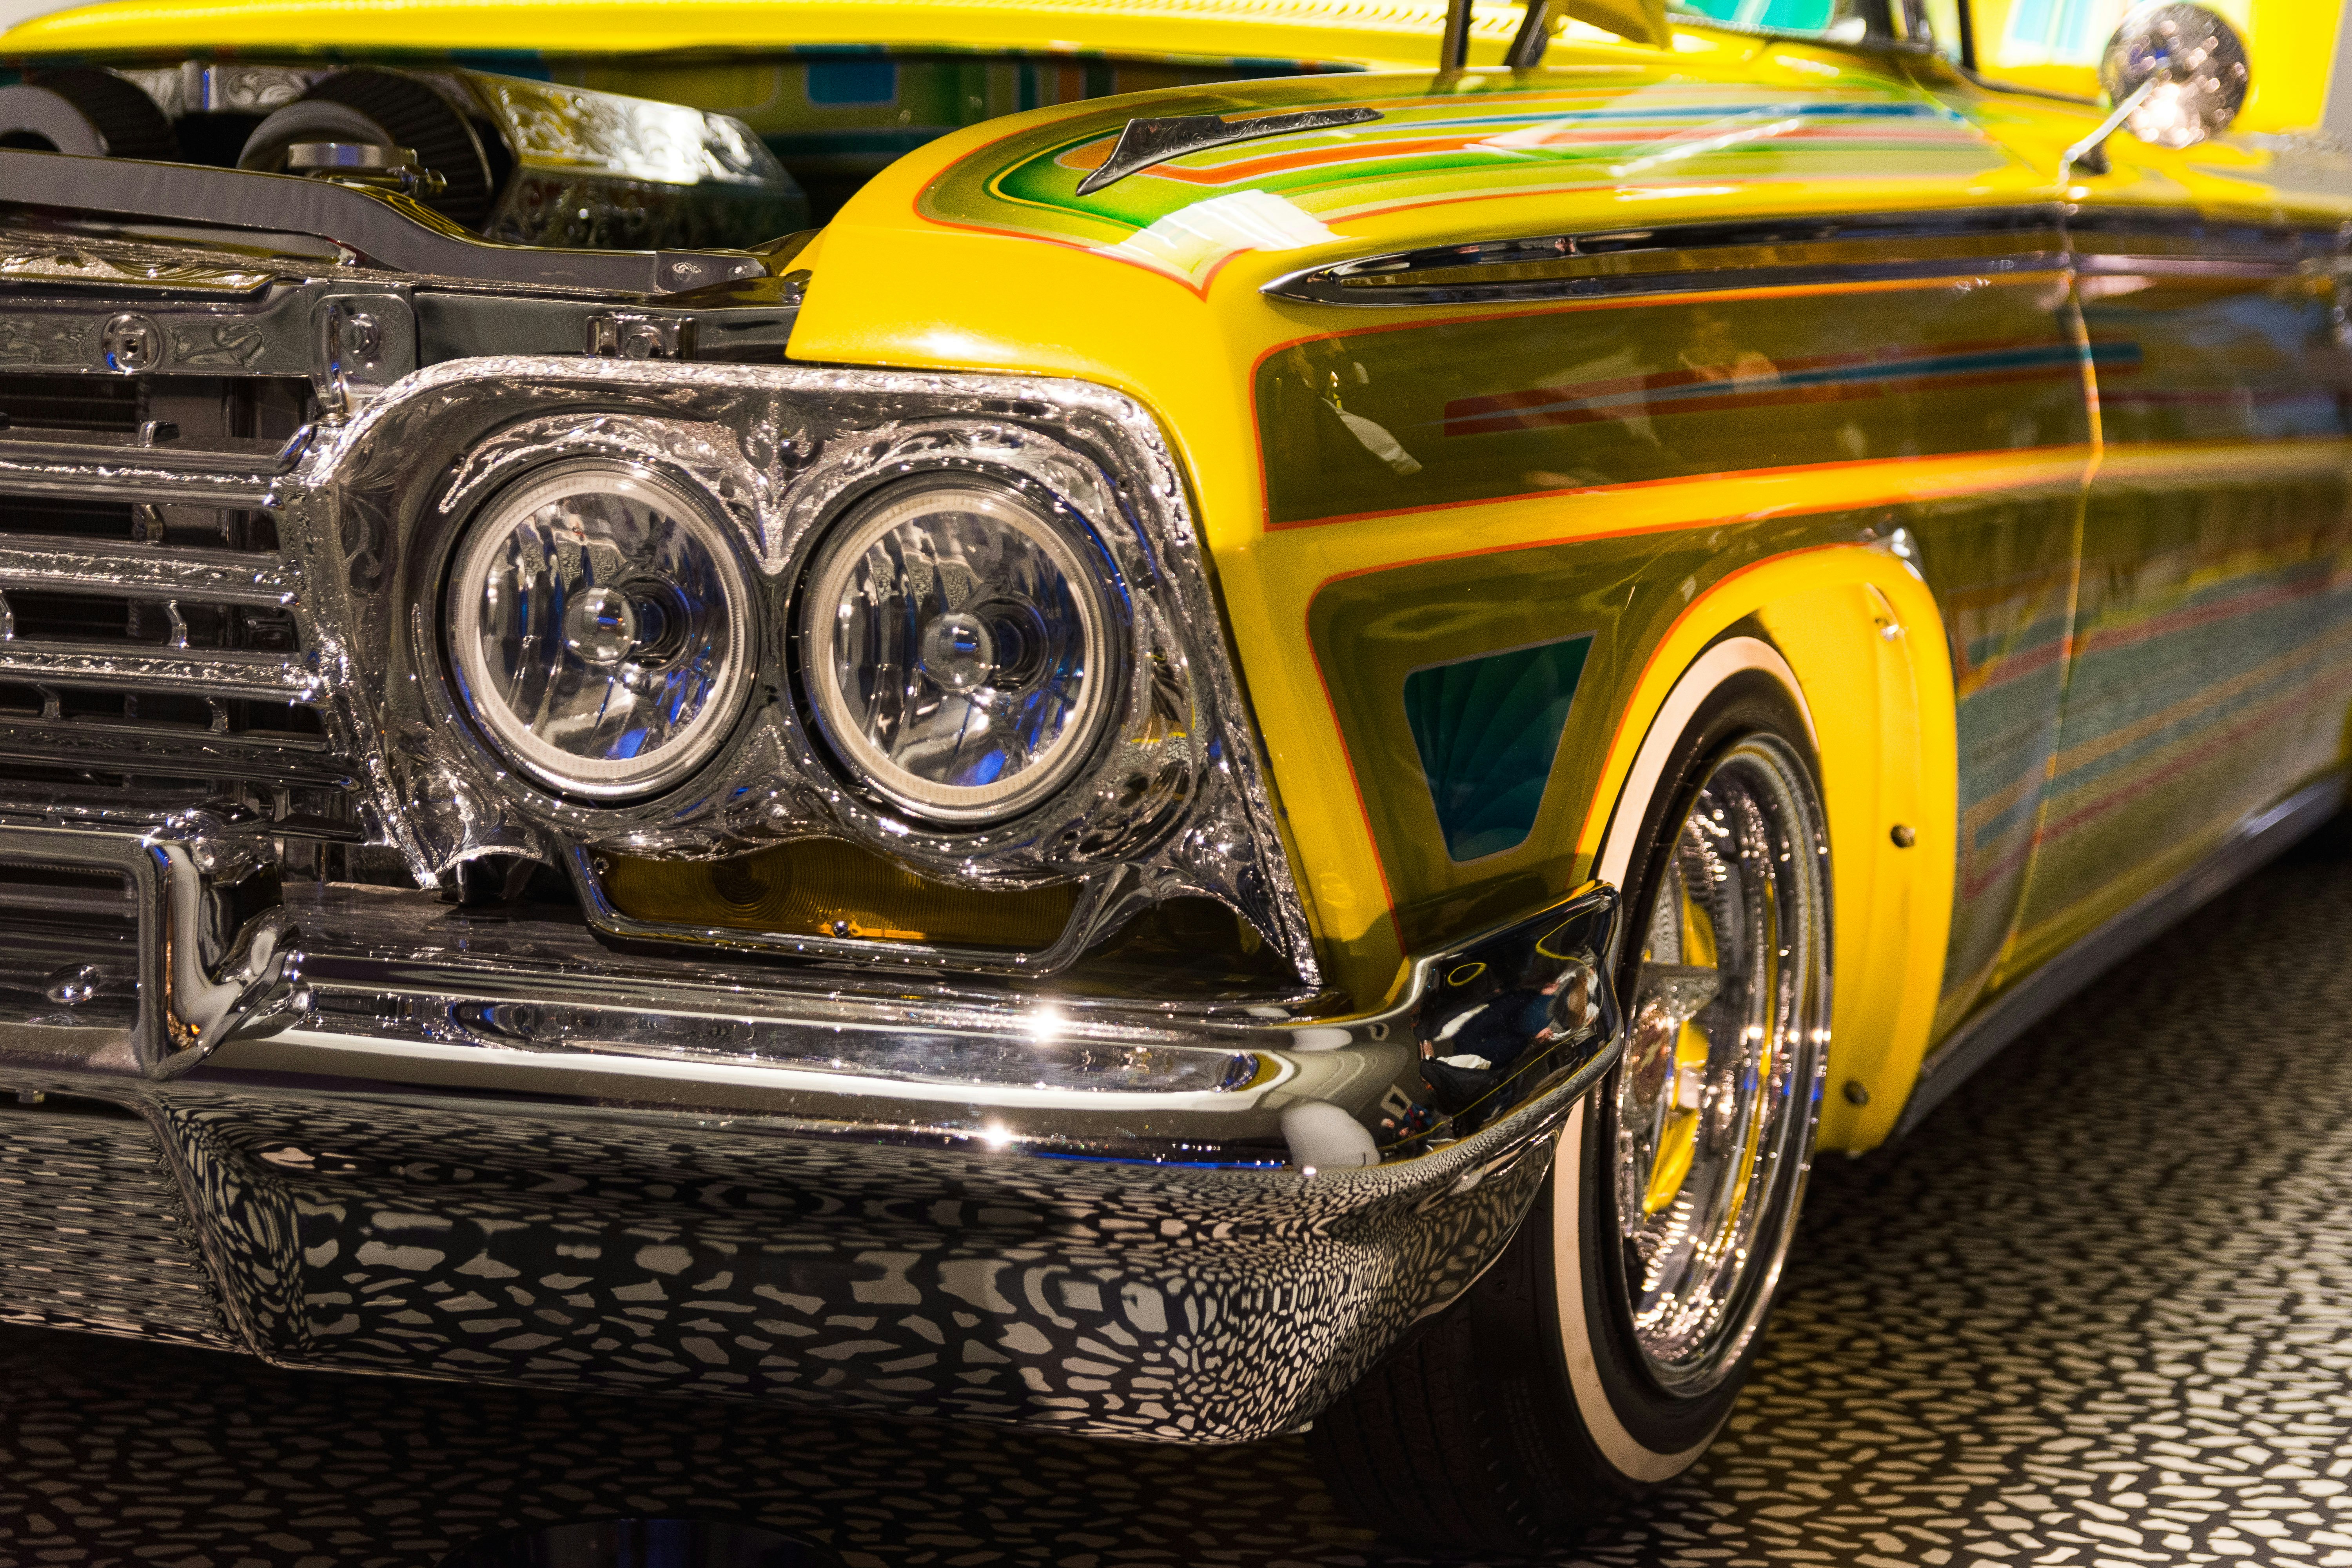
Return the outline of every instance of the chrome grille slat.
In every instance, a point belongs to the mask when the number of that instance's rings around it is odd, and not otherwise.
[[[195,809],[340,840],[354,837],[357,799],[348,724],[331,688],[299,566],[280,547],[276,492],[301,459],[313,428],[307,361],[277,379],[193,358],[124,376],[92,363],[68,374],[12,363],[0,374],[0,787],[52,816],[81,808],[151,814]],[[58,319],[101,321],[116,302],[11,297],[0,314],[35,308]],[[142,314],[172,307],[147,300]]]
[[[269,483],[238,477],[194,476],[152,468],[126,469],[108,474],[102,482],[94,480],[88,468],[11,463],[0,453],[0,496],[37,496],[105,501],[200,506],[247,510],[268,510],[272,489]],[[84,453],[87,461],[103,461],[103,454]]]
[[[0,760],[49,765],[131,768],[142,773],[229,778],[266,778],[276,783],[341,788],[349,782],[350,772],[325,740],[272,733],[219,734],[192,730],[169,732],[163,727],[87,721],[59,724],[0,722]]]
[[[98,544],[0,542],[0,593],[17,587],[53,587],[116,597],[184,600],[256,606],[287,606],[294,603],[296,574],[275,554]]]
[[[34,642],[20,638],[0,643],[0,679],[38,685],[289,702],[313,702],[326,696],[324,679],[287,655],[222,648],[204,655],[132,653],[100,645]]]
[[[230,440],[215,446],[141,445],[135,437],[55,429],[13,427],[0,431],[0,453],[12,466],[53,463],[128,464],[142,468],[243,477],[274,476],[289,469],[299,454],[297,447],[257,439]]]

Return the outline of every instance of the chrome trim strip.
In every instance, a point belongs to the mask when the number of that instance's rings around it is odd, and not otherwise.
[[[1105,162],[1080,180],[1076,194],[1087,195],[1148,168],[1190,153],[1259,139],[1363,123],[1383,118],[1382,111],[1365,105],[1258,115],[1241,120],[1229,120],[1214,113],[1129,120]]]
[[[255,441],[244,448],[141,443],[134,436],[67,432],[27,426],[0,428],[0,465],[120,465],[130,469],[151,469],[159,474],[217,474],[225,477],[264,479],[291,470],[305,443],[299,440],[277,443]],[[52,367],[33,367],[47,373]]]
[[[104,646],[17,639],[0,641],[0,678],[70,688],[115,690],[125,689],[201,697],[244,698],[289,702],[315,702],[326,694],[326,682],[320,674],[285,655],[226,648],[202,655],[136,654]]]
[[[2022,251],[2008,256],[1775,262],[1768,257],[1743,266],[1711,267],[1705,262],[1636,273],[1609,268],[1685,254],[1843,244],[1946,240],[1989,235],[2059,234],[2064,211],[2053,203],[1891,219],[1873,214],[1705,223],[1569,233],[1414,249],[1303,269],[1261,286],[1263,294],[1303,303],[1363,308],[1570,299],[1861,279],[1962,276],[2057,265],[2055,252]],[[1589,276],[1459,281],[1425,286],[1387,281],[1423,272],[1581,262],[1592,264]]]
[[[212,1059],[214,1068],[567,1100],[637,1100],[651,1093],[664,1105],[784,1117],[839,1138],[882,1138],[1122,1159],[1347,1167],[1418,1160],[1569,1076],[1587,1084],[1615,1057],[1620,1032],[1601,960],[1617,921],[1614,891],[1596,883],[1532,917],[1415,961],[1397,1002],[1374,1014],[1330,1019],[1277,1005],[1192,1011],[917,984],[844,988],[818,970],[707,979],[627,974],[467,945],[463,956],[416,948],[416,934],[294,909],[305,934],[276,999]],[[1490,1039],[1498,1065],[1490,1082],[1440,1089],[1423,1081],[1420,1040]]]
[[[44,496],[106,501],[209,507],[246,510],[268,510],[273,494],[274,483],[259,476],[193,474],[186,470],[157,467],[113,467],[109,454],[78,447],[78,457],[37,465],[13,461],[5,447],[0,447],[0,501],[8,497]]]
[[[0,759],[35,766],[176,778],[214,778],[325,789],[349,789],[354,783],[353,769],[341,759],[332,742],[321,737],[248,731],[226,733],[92,719],[44,723],[36,719],[0,719]],[[336,832],[315,821],[303,831],[310,836],[346,838],[360,836],[353,826]]]
[[[1276,300],[1354,309],[1542,301],[1872,280],[1927,279],[2052,269],[2271,276],[2293,272],[2299,264],[2341,257],[2344,246],[2336,230],[2308,226],[2216,225],[2195,214],[2150,209],[2124,213],[2046,203],[1894,218],[1870,214],[1707,223],[1509,238],[1389,253],[1304,269],[1264,284],[1260,291]],[[2180,233],[2183,224],[2215,233],[2238,253],[2225,258],[2130,255],[2082,248],[2076,237]],[[2038,233],[2056,238],[2060,248],[2037,247],[1996,256],[1903,257],[1901,243]],[[1783,247],[1865,244],[1895,251],[1883,259],[1776,259],[1770,253]],[[1509,268],[1586,262],[1591,269],[1568,276],[1512,278]],[[1415,273],[1454,273],[1490,268],[1495,275],[1415,285]],[[1736,250],[1762,252],[1736,264],[1708,258]],[[1681,256],[1689,259],[1637,272],[1621,268]]]
[[[2209,858],[2127,908],[1985,1007],[1940,1043],[1926,1062],[1890,1138],[1900,1138],[1917,1127],[1953,1090],[2047,1016],[2131,953],[2221,893],[2253,874],[2344,806],[2347,783],[2342,774],[2330,774],[2242,822]]]
[[[168,599],[271,607],[289,607],[297,599],[299,574],[275,554],[173,549],[110,543],[95,547],[60,541],[33,544],[0,539],[0,587],[49,587],[110,597]]]

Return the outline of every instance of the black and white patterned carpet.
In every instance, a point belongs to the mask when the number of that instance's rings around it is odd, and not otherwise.
[[[2339,847],[2300,850],[2121,968],[2011,1051],[1895,1150],[1823,1166],[1762,1367],[1717,1449],[1692,1474],[1558,1562],[1605,1565],[2113,1565],[2221,1562],[2342,1568],[2352,1562],[2352,860]],[[525,1524],[636,1512],[753,1521],[831,1546],[854,1568],[1237,1564],[1312,1568],[1404,1563],[1336,1515],[1297,1439],[1213,1451],[1103,1444],[676,1400],[627,1401],[282,1373],[227,1355],[23,1329],[0,1329],[0,1564],[162,1568],[429,1568],[459,1543]]]

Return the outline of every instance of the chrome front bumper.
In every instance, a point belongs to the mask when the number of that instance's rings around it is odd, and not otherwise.
[[[152,1138],[184,1206],[194,1276],[163,1288],[107,1260],[137,1239],[58,1223],[84,1285],[20,1297],[15,1315],[101,1330],[172,1332],[296,1365],[563,1386],[765,1396],[1139,1436],[1239,1441],[1297,1426],[1494,1259],[1548,1169],[1552,1133],[1621,1049],[1622,1022],[1606,982],[1616,898],[1596,885],[1528,921],[1416,963],[1402,1000],[1374,1015],[1321,1017],[1307,1004],[1156,1008],[803,967],[717,970],[613,954],[571,923],[469,914],[415,893],[341,888],[256,902],[244,863],[194,837],[29,826],[0,830],[0,1158],[71,1167],[74,1137],[121,1149]],[[43,878],[127,876],[118,934],[43,908]],[[47,1223],[24,1213],[0,1221],[0,1241]],[[192,1283],[210,1293],[212,1316],[189,1315]]]

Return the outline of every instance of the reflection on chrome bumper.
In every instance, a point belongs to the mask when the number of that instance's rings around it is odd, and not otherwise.
[[[280,1363],[619,1390],[718,1392],[1064,1426],[1100,1434],[1237,1440],[1296,1426],[1493,1259],[1541,1182],[1554,1129],[1615,1058],[1622,1029],[1605,979],[1616,900],[1594,886],[1528,921],[1418,963],[1401,1003],[1376,1015],[1327,1018],[1303,1007],[1147,1007],[779,967],[722,973],[614,956],[572,928],[478,918],[394,890],[292,899],[228,931],[202,922],[202,857],[93,833],[82,846],[0,837],[0,860],[157,867],[123,957],[65,964],[44,982],[68,938],[0,898],[0,1089],[52,1096],[0,1115],[0,1144],[79,1097],[136,1110],[176,1173],[232,1342]],[[84,1326],[137,1326],[140,1311],[119,1303],[106,1315],[52,1314]],[[212,998],[193,1034],[170,1023],[183,994]]]

